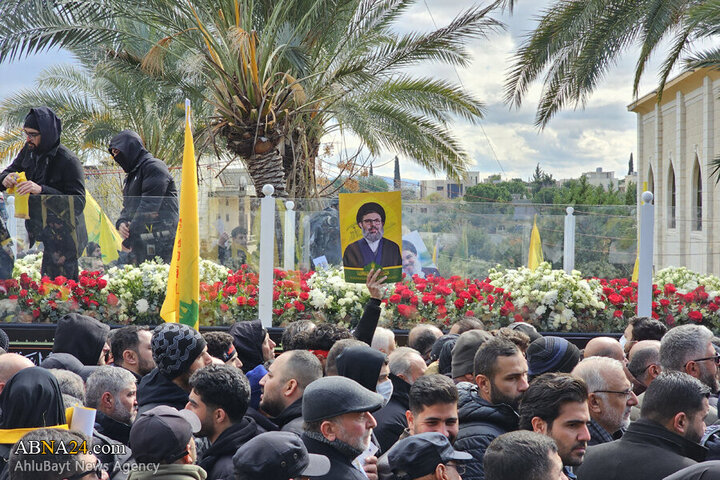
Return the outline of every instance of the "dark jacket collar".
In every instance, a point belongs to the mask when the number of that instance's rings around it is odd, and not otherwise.
[[[620,440],[622,442],[632,442],[658,446],[669,450],[698,462],[704,461],[707,452],[706,448],[679,435],[667,429],[663,426],[653,421],[642,418],[630,424],[628,429]]]
[[[407,409],[409,409],[409,393],[411,385],[401,378],[391,373],[389,377],[393,385],[393,393],[391,397],[391,401],[395,401]]]
[[[459,393],[458,412],[461,426],[466,423],[479,422],[486,422],[497,426],[506,431],[516,430],[518,426],[519,417],[516,411],[510,406],[506,404],[492,404],[484,399],[479,395],[477,385],[466,382],[462,382],[457,385]]]
[[[254,420],[248,417],[244,417],[240,422],[232,425],[222,432],[211,446],[206,450],[198,464],[200,466],[208,472],[210,472],[215,463],[222,457],[234,455],[237,449],[259,433],[257,425]]]
[[[98,410],[96,413],[95,424],[95,428],[99,433],[119,442],[125,445],[129,445],[129,438],[131,425],[119,422]]]
[[[281,414],[271,420],[281,429],[287,424],[297,418],[302,416],[302,397],[301,397],[286,408]]]
[[[178,409],[184,408],[188,401],[188,393],[174,383],[156,367],[142,379],[138,387],[138,403],[140,407],[150,404],[159,404],[172,406]]]
[[[326,456],[330,460],[331,464],[336,463],[344,464],[351,467],[353,458],[349,458],[331,445],[312,438],[305,433],[304,432],[302,439],[308,450],[308,452]]]

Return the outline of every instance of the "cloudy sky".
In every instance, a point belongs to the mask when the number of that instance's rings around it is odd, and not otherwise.
[[[636,150],[635,115],[627,111],[627,105],[632,102],[632,83],[635,55],[627,54],[609,73],[584,109],[562,111],[542,132],[533,126],[533,121],[541,84],[534,84],[521,109],[510,110],[502,101],[503,86],[512,53],[535,24],[534,19],[551,0],[520,0],[516,5],[514,14],[494,15],[507,25],[507,31],[471,42],[469,47],[473,55],[472,65],[457,71],[450,67],[430,66],[433,74],[458,82],[458,74],[462,84],[486,104],[486,115],[480,127],[457,122],[454,130],[471,156],[471,170],[479,170],[483,176],[498,173],[507,178],[529,178],[537,163],[556,178],[571,178],[599,167],[616,172],[616,176],[625,176],[630,153]],[[67,63],[72,59],[62,52],[51,52],[14,63],[0,65],[0,100],[18,89],[32,86],[34,77],[44,68],[55,63]],[[429,0],[418,2],[401,23],[402,27],[425,31],[449,23],[456,14],[472,5],[468,0]],[[431,178],[430,174],[407,159],[401,158],[402,176],[407,179]],[[385,152],[375,161],[375,165],[388,164],[375,170],[377,174],[392,176],[394,152]],[[643,96],[655,88],[656,61],[644,79],[640,91]],[[350,139],[346,143],[351,146],[354,140]]]

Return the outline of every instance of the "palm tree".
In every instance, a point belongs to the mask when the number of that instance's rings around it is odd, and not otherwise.
[[[168,76],[181,79],[180,92],[192,85],[214,109],[208,125],[211,133],[221,139],[229,151],[243,158],[259,193],[265,183],[274,184],[277,193],[307,196],[314,194],[315,161],[322,137],[331,131],[353,132],[374,155],[385,147],[399,152],[433,172],[441,170],[454,177],[462,176],[469,159],[449,126],[456,116],[473,122],[482,117],[482,104],[459,86],[430,77],[416,78],[405,73],[405,68],[429,61],[465,66],[470,58],[463,44],[470,38],[485,35],[501,26],[487,15],[495,8],[513,4],[503,0],[484,8],[470,8],[447,26],[428,33],[397,34],[390,27],[414,0],[183,0],[88,0],[84,2],[53,3],[42,0],[5,0],[0,6],[0,61],[17,58],[49,47],[84,48],[96,44],[103,54],[124,55],[124,44],[148,45],[140,64],[147,76],[167,82]]]
[[[664,85],[673,67],[685,56],[686,66],[693,67],[708,61],[717,66],[720,59],[717,49],[692,57],[687,55],[692,43],[699,38],[715,36],[720,25],[720,8],[717,2],[708,0],[557,0],[541,17],[536,28],[517,50],[506,85],[505,98],[511,105],[520,106],[531,83],[544,74],[542,95],[536,113],[535,124],[542,128],[561,109],[567,106],[579,107],[585,104],[590,95],[620,56],[634,45],[640,44],[640,51],[636,65],[633,94],[637,96],[639,83],[653,53],[657,52],[662,42],[669,39],[670,43],[659,74],[658,97],[662,95]]]

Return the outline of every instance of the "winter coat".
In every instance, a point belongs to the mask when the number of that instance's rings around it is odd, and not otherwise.
[[[373,414],[377,422],[377,427],[373,430],[379,442],[382,452],[387,452],[398,440],[400,436],[408,426],[405,414],[409,407],[409,393],[411,385],[402,379],[392,374],[389,377],[393,385],[393,392],[390,401],[382,408]]]
[[[37,149],[31,151],[26,145],[18,154],[10,165],[0,175],[0,192],[6,189],[2,182],[8,174],[16,172],[25,172],[27,179],[41,186],[41,195],[29,195],[29,219],[25,221],[31,247],[36,241],[50,242],[42,236],[50,220],[62,223],[70,233],[74,248],[70,251],[59,252],[70,258],[69,264],[75,259],[74,265],[77,269],[77,258],[83,251],[87,242],[87,235],[83,213],[85,202],[84,170],[77,157],[60,143],[62,128],[61,120],[47,107],[31,108],[38,122],[42,141]],[[45,244],[45,255],[49,257],[54,251]],[[77,279],[77,272],[67,272],[67,277]]]
[[[251,321],[243,321],[235,323],[229,328],[228,333],[233,336],[233,344],[242,363],[242,371],[247,374],[248,372],[264,362],[262,347],[267,332],[258,319]]]
[[[158,465],[157,472],[151,468],[146,471],[134,471],[129,475],[128,480],[205,480],[207,476],[206,472],[200,467],[196,465],[182,464],[172,464],[168,465]]]
[[[208,480],[234,480],[234,469],[232,458],[238,449],[248,441],[258,435],[260,432],[254,420],[245,417],[238,423],[232,425],[220,434],[214,443],[204,452],[202,458],[196,463],[206,471]]]
[[[706,461],[683,469],[665,478],[664,480],[720,480],[720,461],[714,460],[716,461]]]
[[[138,416],[143,413],[159,405],[167,405],[175,408],[179,410],[185,407],[189,399],[188,393],[173,382],[156,367],[151,372],[144,376],[137,388],[138,412]]]
[[[453,448],[472,454],[474,460],[466,463],[466,472],[462,479],[469,480],[484,480],[483,458],[488,445],[498,436],[517,429],[519,417],[513,408],[505,404],[493,405],[479,396],[477,386],[468,382],[462,382],[457,385],[459,394],[458,408],[459,426],[459,432]]]
[[[302,398],[300,398],[283,410],[280,415],[272,419],[273,423],[282,431],[287,431],[301,435],[303,432],[302,405]]]
[[[309,453],[323,455],[327,457],[330,461],[331,467],[327,474],[322,476],[314,477],[314,480],[367,480],[366,475],[352,465],[353,458],[349,458],[330,445],[311,438],[304,433],[301,437]]]
[[[128,223],[130,237],[123,243],[134,250],[151,243],[164,252],[172,252],[174,238],[179,216],[178,192],[173,179],[165,163],[155,158],[145,148],[138,134],[129,130],[124,130],[111,139],[110,148],[121,152],[114,158],[126,174],[123,190],[123,208],[116,224],[117,228],[122,223]],[[156,238],[152,240],[139,238],[144,234],[156,234]],[[139,261],[149,256],[148,252],[137,252]],[[156,252],[164,259],[166,255]]]
[[[660,480],[684,468],[704,460],[707,450],[698,444],[690,441],[659,424],[650,420],[642,418],[631,424],[621,439],[588,448],[583,463],[574,470],[579,480],[633,480],[642,478],[644,480]]]

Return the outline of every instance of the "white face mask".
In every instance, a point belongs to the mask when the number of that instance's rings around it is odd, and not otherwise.
[[[388,380],[377,384],[376,391],[379,394],[383,397],[383,406],[387,405],[392,395],[393,391],[393,386],[392,381]]]
[[[627,342],[627,340],[624,334],[623,334],[619,340],[619,342],[622,348],[624,349]]]

